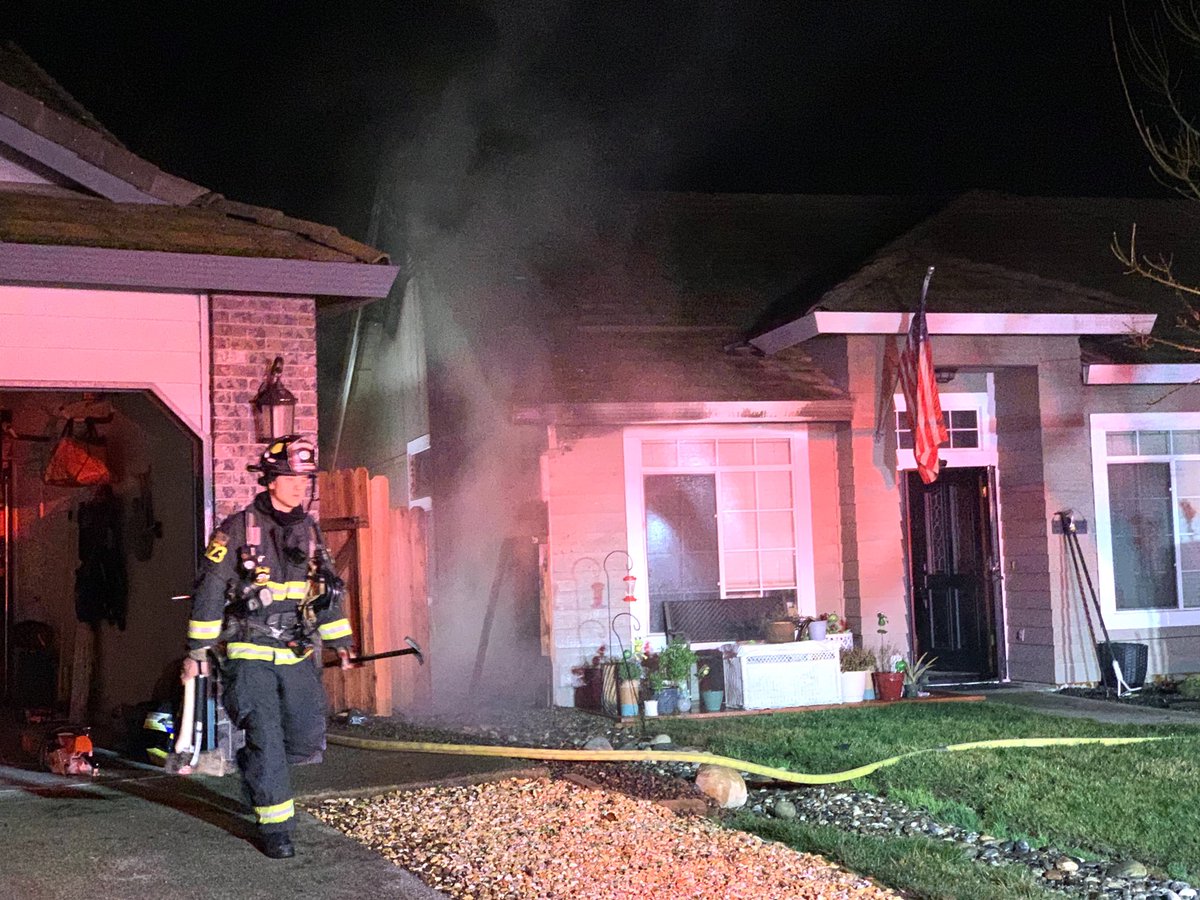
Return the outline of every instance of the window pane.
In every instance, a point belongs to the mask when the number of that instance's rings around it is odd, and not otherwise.
[[[914,449],[914,444],[912,432],[907,430],[898,432],[898,449],[904,449],[909,450]]]
[[[1172,453],[1178,455],[1185,455],[1200,454],[1200,431],[1177,431],[1172,433]]]
[[[950,410],[949,414],[950,428],[955,429],[963,429],[978,430],[977,410]]]
[[[727,552],[724,557],[725,569],[725,590],[754,589],[759,588],[758,554],[754,551]]]
[[[1182,579],[1183,585],[1183,598],[1182,607],[1191,609],[1200,608],[1200,572],[1185,572]]]
[[[703,466],[710,467],[715,465],[715,441],[679,441],[679,465],[684,466]]]
[[[753,447],[753,441],[747,440],[719,440],[718,445],[718,458],[720,466],[749,466],[754,464]]]
[[[754,549],[758,548],[757,535],[757,515],[753,512],[725,512],[724,517],[724,526],[723,535],[725,548],[729,550],[739,550]]]
[[[1169,451],[1168,439],[1170,433],[1163,431],[1138,431],[1138,455],[1167,455]]]
[[[1180,498],[1200,498],[1200,460],[1180,460],[1175,462],[1176,474],[1176,490]],[[1200,506],[1200,502],[1194,505]]]
[[[950,447],[958,449],[972,449],[979,447],[978,436],[978,432],[973,430],[952,430],[950,433]]]
[[[755,473],[751,471],[743,472],[722,472],[720,480],[720,496],[722,509],[755,509]]]
[[[1141,464],[1112,464],[1108,466],[1110,511],[1112,526],[1113,564],[1117,609],[1176,608],[1175,559],[1170,490],[1170,466],[1166,463],[1145,463]]]
[[[795,578],[794,551],[766,551],[760,554],[760,562],[763,588],[791,587],[795,585]]]
[[[756,463],[766,465],[787,465],[790,461],[790,441],[786,439],[778,439],[774,440],[755,440]]]
[[[792,509],[792,472],[788,471],[762,471],[755,473],[758,493],[758,509]]]
[[[675,467],[677,463],[676,445],[674,441],[644,441],[642,445],[643,467]]]
[[[790,549],[795,547],[794,530],[794,518],[792,512],[790,511],[763,512],[759,514],[758,548],[763,549]]]
[[[1134,432],[1111,432],[1106,435],[1107,456],[1132,456],[1137,454],[1135,436]]]

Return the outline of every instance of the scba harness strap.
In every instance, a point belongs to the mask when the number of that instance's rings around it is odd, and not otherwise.
[[[314,646],[314,636],[321,632],[317,622],[317,614],[342,597],[343,583],[332,570],[332,561],[319,535],[316,524],[309,518],[306,560],[307,568],[305,581],[271,581],[271,570],[261,549],[262,529],[252,509],[243,511],[245,544],[238,549],[238,579],[231,581],[228,587],[232,637],[241,638],[233,642],[245,648],[262,649],[259,655],[241,653],[238,657],[280,660],[271,648],[253,645],[255,635],[286,643],[296,658],[306,658]],[[261,621],[250,617],[283,599],[296,601],[296,608],[268,615]]]

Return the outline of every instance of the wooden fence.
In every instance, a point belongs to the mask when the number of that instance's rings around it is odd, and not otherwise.
[[[428,593],[426,579],[426,523],[423,509],[390,509],[388,480],[382,476],[371,477],[366,469],[359,468],[319,474],[320,522],[339,574],[347,583],[346,614],[352,625],[359,654],[367,655],[405,647],[404,637],[412,637],[425,651],[429,644]],[[373,662],[345,673],[337,669],[325,669],[325,685],[333,711],[352,707],[379,715],[427,709],[430,701],[430,661],[421,667],[412,655]]]

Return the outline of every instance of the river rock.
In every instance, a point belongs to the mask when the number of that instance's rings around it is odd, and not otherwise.
[[[613,746],[607,737],[603,736],[592,736],[584,743],[582,749],[587,750],[609,751],[613,750]]]
[[[740,808],[746,803],[748,792],[744,779],[738,772],[727,767],[710,764],[701,764],[696,775],[696,785],[702,792],[716,801],[720,807],[727,809]]]
[[[787,800],[779,800],[772,806],[772,812],[775,817],[783,819],[794,819],[797,815],[797,810],[795,804]]]
[[[1138,879],[1145,878],[1148,873],[1147,868],[1139,862],[1130,860],[1115,863],[1108,869],[1106,873],[1109,878],[1120,879]]]
[[[1078,871],[1079,865],[1077,861],[1068,856],[1061,856],[1054,861],[1055,868],[1068,873]]]

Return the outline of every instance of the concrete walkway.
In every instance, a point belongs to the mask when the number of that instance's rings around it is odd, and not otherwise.
[[[986,695],[987,702],[1007,704],[1039,712],[1072,718],[1086,718],[1103,723],[1124,724],[1168,725],[1174,724],[1200,727],[1200,712],[1162,709],[1062,695],[1049,690],[1017,686],[1008,686],[981,690],[972,685],[970,692]]]
[[[297,813],[296,859],[275,862],[264,857],[251,843],[255,830],[240,801],[240,778],[166,776],[158,769],[101,756],[102,775],[93,781],[0,765],[0,897],[27,900],[129,900],[194,897],[224,900],[273,897],[374,898],[425,900],[444,897],[407,872],[304,813]],[[382,754],[330,746],[325,764],[294,770],[298,799],[346,791],[481,777],[514,765],[505,761],[413,754]]]

